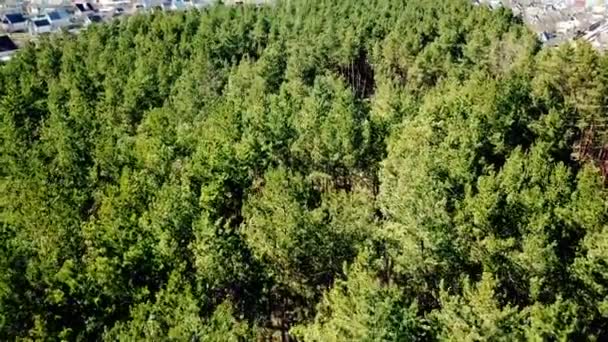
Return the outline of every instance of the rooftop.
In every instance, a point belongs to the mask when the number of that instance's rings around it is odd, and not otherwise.
[[[101,16],[97,15],[92,15],[88,17],[90,21],[94,23],[98,23],[103,22],[103,18]]]
[[[35,19],[37,20],[33,20],[33,24],[37,27],[48,26],[50,25],[50,22],[46,19]]]
[[[48,15],[51,20],[60,20],[69,18],[69,14],[67,12],[60,10],[55,10],[50,12],[49,11]]]
[[[4,35],[5,36],[0,36],[0,52],[5,52],[17,50],[18,48],[14,42],[8,36]]]
[[[26,20],[26,19],[22,14],[18,13],[13,13],[11,14],[5,14],[5,17],[9,22],[14,23],[18,23],[25,22]]]

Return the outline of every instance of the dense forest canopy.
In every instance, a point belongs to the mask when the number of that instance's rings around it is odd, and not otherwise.
[[[0,340],[94,341],[174,340],[207,341],[291,340],[303,341],[514,340],[606,340],[608,336],[608,212],[604,174],[608,168],[604,122],[608,100],[608,58],[582,43],[546,50],[509,10],[473,6],[466,0],[291,0],[264,7],[218,5],[202,11],[142,14],[105,25],[94,25],[77,36],[53,35],[26,49],[0,68]]]

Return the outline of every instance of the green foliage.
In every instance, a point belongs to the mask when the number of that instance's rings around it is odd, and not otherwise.
[[[246,324],[237,321],[233,316],[233,311],[230,303],[226,302],[219,305],[208,319],[202,319],[199,311],[201,306],[194,297],[188,285],[179,285],[185,281],[174,274],[169,280],[166,288],[159,291],[154,302],[142,303],[131,309],[131,316],[128,322],[117,324],[109,331],[104,334],[104,339],[110,341],[157,340],[170,340],[174,341],[197,340],[208,342],[225,341],[238,341],[253,338],[254,334]]]
[[[522,340],[523,336],[520,330],[524,325],[519,311],[515,308],[508,306],[501,308],[497,300],[494,290],[495,284],[491,275],[484,273],[481,279],[473,289],[466,280],[462,290],[462,296],[451,296],[442,290],[441,299],[442,310],[435,316],[442,330],[439,335],[439,339],[454,341],[472,341],[487,340],[491,341],[512,340]]]
[[[474,6],[465,0],[301,0],[280,1],[268,6],[212,6],[200,11],[144,13],[90,28],[76,36],[61,34],[45,37],[0,66],[0,340],[152,340],[235,341],[296,339],[305,341],[514,340],[608,340],[608,208],[605,189],[608,58],[582,42],[545,50],[510,11]]]
[[[269,275],[295,292],[305,297],[311,297],[318,286],[329,285],[333,276],[341,271],[343,263],[351,261],[356,254],[357,247],[371,231],[373,215],[369,206],[369,197],[357,192],[350,194],[339,192],[329,195],[321,195],[300,176],[292,174],[280,168],[266,172],[263,188],[249,198],[244,207],[244,220],[243,231],[248,245],[252,248],[254,255],[267,265]]]
[[[347,280],[337,280],[333,288],[326,294],[318,307],[318,313],[314,322],[306,326],[300,326],[293,328],[294,335],[304,341],[412,341],[423,339],[425,334],[425,323],[417,317],[417,307],[415,303],[407,303],[407,299],[403,298],[398,287],[381,284],[374,274],[366,270],[363,262],[358,260],[347,274]]]

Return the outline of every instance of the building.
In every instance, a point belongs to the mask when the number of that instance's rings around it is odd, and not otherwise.
[[[121,16],[126,13],[123,7],[103,7],[99,10],[99,14],[105,18],[113,18]]]
[[[27,19],[20,13],[13,13],[11,14],[5,14],[2,18],[2,27],[5,32],[10,32],[27,31]]]
[[[130,4],[131,2],[128,0],[98,0],[97,3],[99,5],[105,7],[124,7]]]
[[[40,15],[44,15],[46,9],[50,8],[71,7],[71,0],[28,0],[24,1],[22,6],[25,8],[25,13],[36,16]]]
[[[44,17],[40,18],[35,18],[31,20],[30,19],[29,30],[30,34],[35,35],[47,33],[50,33],[52,30],[51,23]]]
[[[96,23],[102,23],[103,21],[103,17],[97,14],[91,14],[85,17],[84,24],[85,27]]]
[[[81,3],[76,3],[74,4],[75,8],[75,14],[79,15],[80,16],[87,16],[91,13],[95,12],[95,8],[89,3],[87,2],[83,2]]]
[[[57,30],[57,29],[68,28],[71,24],[71,15],[64,10],[54,10],[47,13],[46,18],[51,25],[52,29]]]
[[[550,32],[545,31],[538,33],[538,40],[544,44],[548,44],[547,43],[552,41],[553,40],[557,37],[555,33],[554,32]]]
[[[24,12],[28,15],[35,16],[39,15],[43,12],[43,8],[40,7],[36,4],[28,3],[28,4],[24,6]]]
[[[14,42],[6,35],[2,35],[4,36],[0,36],[0,61],[5,62],[9,60],[11,58],[14,53],[18,51],[18,48]]]
[[[86,15],[89,11],[84,3],[77,3],[75,4],[74,5],[75,9],[74,13],[77,15],[82,16]]]

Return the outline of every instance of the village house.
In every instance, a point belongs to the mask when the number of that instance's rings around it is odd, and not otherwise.
[[[64,28],[68,28],[71,24],[71,15],[64,10],[54,10],[47,13],[46,18],[51,25],[52,29],[56,30]]]
[[[91,13],[95,13],[95,9],[90,3],[86,2],[82,2],[80,3],[76,3],[74,4],[75,8],[75,14],[79,16],[87,16]]]
[[[11,38],[6,35],[2,35],[4,36],[0,36],[0,61],[5,62],[9,60],[16,51],[18,51],[18,48]]]
[[[27,19],[20,13],[12,13],[10,14],[5,14],[2,18],[2,27],[5,32],[10,32],[27,31]]]
[[[91,14],[87,16],[86,17],[84,21],[84,26],[86,27],[92,24],[98,23],[102,23],[103,21],[103,17],[97,14]]]
[[[46,33],[50,33],[52,29],[50,22],[44,17],[37,17],[39,18],[34,18],[30,20],[29,27],[28,26],[29,32],[30,34],[35,35]]]

